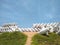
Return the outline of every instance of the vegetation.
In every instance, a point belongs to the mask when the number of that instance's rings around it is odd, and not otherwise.
[[[27,36],[20,32],[7,32],[0,34],[0,45],[24,45],[26,41],[27,37]]]
[[[60,36],[54,33],[50,33],[52,34],[49,34],[49,36],[37,34],[32,37],[32,45],[60,45]]]

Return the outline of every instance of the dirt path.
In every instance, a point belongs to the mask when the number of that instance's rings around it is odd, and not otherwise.
[[[31,45],[31,40],[34,35],[38,33],[36,32],[22,32],[28,36],[27,40],[25,45]]]

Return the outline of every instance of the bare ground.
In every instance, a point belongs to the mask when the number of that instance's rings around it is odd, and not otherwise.
[[[32,40],[31,42],[31,40],[34,35],[38,33],[36,32],[23,32],[24,34],[28,36],[27,40],[25,45],[31,45]]]

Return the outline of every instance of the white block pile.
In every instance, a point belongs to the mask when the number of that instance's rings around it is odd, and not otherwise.
[[[48,31],[50,33],[55,32],[57,35],[59,33],[60,35],[60,23],[49,23],[45,24],[41,23],[43,24],[33,24],[33,28],[39,29],[38,33],[43,34],[47,33]]]
[[[37,32],[41,34],[42,34],[50,32],[55,32],[56,34],[60,33],[60,23],[43,23],[39,24],[41,23],[33,24],[32,28],[20,28],[14,23],[6,23],[8,24],[4,24],[4,25],[0,27],[0,32],[11,32],[15,31],[26,32]]]
[[[9,24],[5,24],[0,27],[0,32],[9,32],[18,31],[18,26],[14,23],[7,23]]]

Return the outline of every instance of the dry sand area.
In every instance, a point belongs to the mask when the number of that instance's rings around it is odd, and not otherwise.
[[[28,36],[27,40],[25,45],[31,45],[32,40],[31,42],[31,40],[34,35],[38,33],[36,32],[23,32],[24,34]]]

